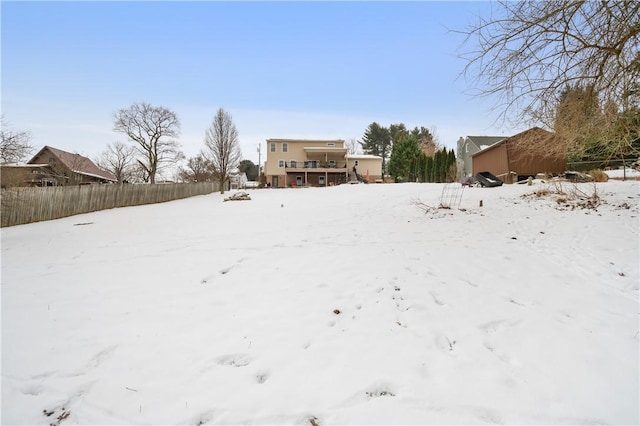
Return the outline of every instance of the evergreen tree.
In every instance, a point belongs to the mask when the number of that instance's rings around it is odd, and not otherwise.
[[[382,169],[384,174],[386,170],[386,159],[388,158],[391,151],[391,140],[389,132],[390,130],[373,121],[367,128],[360,143],[365,154],[375,155],[382,157]]]
[[[423,126],[419,127],[415,127],[411,132],[418,140],[421,148],[424,153],[428,156],[433,156],[438,147],[436,143],[434,135],[432,134],[430,130]]]
[[[426,182],[433,182],[432,173],[434,162],[434,161],[433,157],[426,157],[425,161],[424,172],[423,180]]]
[[[396,124],[391,124],[389,127],[389,132],[392,144],[392,145],[396,143],[400,137],[401,136],[408,133],[408,131],[404,123],[400,123]]]
[[[449,151],[447,165],[447,182],[454,182],[456,179],[457,174],[456,157],[453,148]]]
[[[424,172],[426,160],[426,156],[423,151],[414,159],[413,166],[413,170],[412,172],[416,180],[420,182],[424,182]]]
[[[441,177],[442,173],[443,165],[442,166],[443,160],[441,152],[442,151],[437,151],[434,156],[434,163],[432,173],[432,182],[433,182],[437,183],[442,181]]]
[[[258,176],[258,167],[250,160],[244,160],[240,161],[238,168],[240,173],[245,173],[248,181],[253,181],[257,180]]]
[[[408,132],[400,133],[393,147],[393,151],[389,163],[389,173],[397,182],[404,181],[415,181],[416,177],[414,164],[420,156],[421,152],[417,139]]]

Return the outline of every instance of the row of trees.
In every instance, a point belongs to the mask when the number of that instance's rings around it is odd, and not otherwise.
[[[382,164],[383,174],[389,175],[397,182],[409,181],[430,182],[450,182],[456,179],[455,154],[453,150],[449,152],[443,147],[438,144],[435,133],[435,129],[431,130],[423,126],[408,130],[404,123],[393,124],[388,127],[382,126],[376,122],[372,122],[366,129],[360,143],[364,153],[382,157]]]
[[[462,56],[467,62],[462,74],[475,88],[474,95],[495,100],[494,110],[504,122],[543,126],[555,131],[558,136],[556,146],[530,144],[531,152],[547,155],[569,155],[569,159],[609,158],[639,155],[640,149],[640,1],[593,1],[569,0],[554,2],[497,0],[491,16],[481,17],[468,28],[458,31],[466,35]],[[141,179],[153,182],[158,168],[165,162],[175,160],[178,154],[173,139],[179,130],[179,123],[172,111],[143,104],[136,104],[116,114],[115,129],[125,134],[137,144],[136,151],[144,159],[136,161]],[[360,144],[365,152],[381,156],[385,173],[397,141],[400,124],[386,128],[373,122],[367,129]],[[223,179],[225,172],[221,168],[230,163],[232,157],[213,160],[214,150],[207,146],[200,158],[189,159],[186,173],[197,179],[203,176],[202,171],[212,170]],[[2,162],[29,148],[24,134],[5,132],[3,127]],[[127,155],[128,150],[114,144],[107,152],[108,157]],[[421,143],[429,138],[430,132],[420,129],[410,131]],[[230,137],[234,132],[220,133],[213,130],[212,137]],[[17,141],[18,150],[10,142],[4,150],[4,140]],[[113,170],[111,160],[101,162]]]
[[[164,167],[176,164],[185,158],[177,138],[180,133],[180,123],[176,114],[167,108],[146,103],[134,103],[127,108],[118,110],[114,115],[114,131],[124,134],[133,145],[117,142],[110,144],[95,160],[97,165],[113,173],[119,183],[128,182],[144,182],[155,183],[159,171]],[[204,146],[198,155],[187,160],[187,167],[179,167],[178,178],[188,182],[205,181],[219,181],[222,192],[229,181],[231,173],[240,166],[255,178],[253,162],[246,160],[242,163],[237,130],[230,114],[220,107],[216,113],[209,128],[205,131]],[[34,150],[30,143],[30,133],[22,131],[13,131],[7,126],[2,116],[2,123],[0,145],[0,160],[2,164],[16,163],[24,160]]]
[[[620,111],[613,103],[602,104],[593,87],[567,86],[561,93],[553,127],[556,134],[565,140],[566,146],[555,147],[559,150],[566,150],[568,162],[579,163],[590,163],[629,157],[637,157],[640,152],[640,109],[636,107]]]
[[[433,152],[425,151],[416,136],[410,133],[403,133],[398,138],[396,143],[394,143],[392,152],[388,167],[388,174],[397,182],[451,182],[456,180],[456,158],[453,149],[449,151],[443,148],[438,149]]]
[[[176,139],[180,132],[180,123],[175,113],[164,107],[153,106],[147,103],[134,103],[129,107],[118,111],[114,116],[114,130],[127,136],[130,141],[134,142],[134,146],[128,146],[121,143],[115,143],[109,146],[99,159],[98,164],[115,174],[119,182],[125,181],[128,176],[138,173],[145,182],[155,183],[157,174],[160,168],[168,164],[174,164],[185,158]],[[186,181],[220,181],[221,193],[229,181],[231,173],[239,166],[241,155],[237,130],[230,114],[220,107],[213,118],[211,124],[205,133],[204,147],[197,156],[188,159],[186,168],[179,168],[178,176]]]
[[[494,109],[505,122],[512,121],[517,124],[542,125],[556,132],[559,142],[555,146],[530,144],[531,152],[547,155],[568,155],[569,159],[610,158],[639,155],[640,151],[640,2],[607,0],[596,2],[573,0],[553,2],[498,0],[494,14],[480,18],[463,32],[466,36],[462,57],[468,62],[461,75],[475,82],[476,96],[488,96],[496,100]],[[360,144],[365,152],[383,157],[383,171],[400,180],[442,180],[442,165],[436,166],[437,157],[445,157],[431,132],[423,127],[408,131],[403,123],[385,127],[373,122],[366,130]],[[237,138],[233,131],[221,132],[220,127],[207,132],[207,137],[216,140],[214,149],[208,142],[201,158],[190,161],[194,168],[214,169],[224,179],[224,170],[234,157],[233,150],[222,141]],[[156,163],[164,160],[147,142],[153,140],[154,130],[134,126],[132,131],[116,121],[116,126],[138,144],[142,152],[146,154],[146,171],[152,181]],[[217,115],[211,126],[229,126],[228,122]],[[167,124],[173,123],[171,114],[167,114]],[[220,152],[231,152],[228,158]],[[433,167],[427,166],[430,157]],[[167,153],[173,153],[169,144]]]
[[[376,122],[372,122],[366,129],[360,143],[364,153],[382,157],[382,165],[383,173],[387,173],[387,160],[392,154],[392,149],[399,138],[407,134],[414,136],[419,143],[422,150],[430,156],[439,148],[434,133],[425,127],[416,127],[410,131],[407,128],[404,123],[393,124],[388,127],[382,126]]]

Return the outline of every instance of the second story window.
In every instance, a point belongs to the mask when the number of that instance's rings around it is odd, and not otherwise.
[[[288,152],[288,143],[284,142],[282,145],[282,152],[284,153]]]
[[[278,165],[279,168],[287,167],[285,165],[285,161],[283,160],[279,160]]]
[[[271,142],[270,145],[270,152],[275,153],[276,151],[276,144],[275,142]]]

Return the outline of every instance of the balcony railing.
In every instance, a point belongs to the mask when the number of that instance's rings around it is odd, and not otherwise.
[[[346,162],[338,163],[340,162],[330,161],[324,162],[313,160],[308,161],[293,161],[285,162],[285,168],[290,169],[340,169],[344,171],[347,167]]]

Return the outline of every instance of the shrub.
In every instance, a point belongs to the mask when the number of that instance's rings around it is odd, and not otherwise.
[[[596,169],[589,171],[588,174],[593,177],[595,182],[607,182],[609,179],[608,175],[605,172],[600,169]]]

